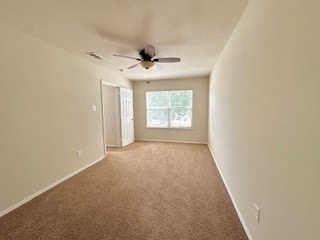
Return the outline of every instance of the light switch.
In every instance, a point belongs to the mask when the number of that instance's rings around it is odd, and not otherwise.
[[[92,111],[97,111],[97,106],[96,105],[92,105],[91,107]]]
[[[82,157],[82,151],[80,150],[78,151],[77,152],[77,157],[80,158]]]
[[[255,204],[254,205],[254,216],[257,222],[259,223],[260,221],[260,211],[259,207]]]

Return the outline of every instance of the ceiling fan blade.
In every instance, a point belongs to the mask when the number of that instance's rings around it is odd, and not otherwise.
[[[117,54],[113,54],[113,56],[117,57],[121,57],[125,58],[134,59],[140,61],[142,60],[139,58],[133,57],[122,55]]]
[[[182,60],[179,58],[158,58],[154,59],[151,61],[155,62],[170,63],[179,62]]]
[[[131,69],[136,67],[141,63],[137,63],[135,64],[130,66],[126,69]]]
[[[153,67],[152,66],[152,70],[153,70],[157,72],[162,72],[163,71],[163,67],[159,64],[155,63]]]
[[[153,57],[155,56],[155,47],[151,46],[152,45],[147,45],[144,50],[144,53],[152,58]]]

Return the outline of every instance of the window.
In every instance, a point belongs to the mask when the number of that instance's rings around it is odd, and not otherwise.
[[[146,93],[146,100],[147,122],[147,127],[152,128],[192,128],[192,114],[193,90],[182,90],[180,91],[154,91]]]

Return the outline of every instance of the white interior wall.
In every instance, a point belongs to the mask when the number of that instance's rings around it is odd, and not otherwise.
[[[105,136],[106,146],[109,146],[114,147],[119,145],[119,117],[118,119],[119,113],[119,104],[117,100],[118,94],[117,88],[112,86],[107,85],[103,85],[103,96],[104,112],[105,132]]]
[[[320,2],[316,0],[305,1],[295,0],[250,0],[245,12],[213,70],[210,77],[209,124],[209,144],[232,196],[254,240],[318,240],[320,235],[320,176],[319,172],[320,168],[320,109],[319,105],[320,87]],[[261,209],[261,220],[258,224],[253,215],[253,206],[255,202]]]
[[[208,77],[200,77],[199,78],[179,79],[161,80],[151,81],[150,85],[143,81],[135,81],[133,84],[134,116],[135,122],[134,121],[135,137],[136,140],[150,140],[171,141],[184,142],[207,143],[208,123]],[[146,92],[149,91],[172,90],[182,90],[185,89],[193,89],[193,124],[192,129],[166,129],[146,128]]]
[[[113,73],[77,57],[61,49],[51,45],[32,36],[0,24],[0,85],[0,132],[0,148],[1,156],[0,179],[0,214],[11,206],[43,188],[64,177],[74,171],[93,162],[103,156],[104,152],[102,128],[101,97],[100,90],[100,78],[131,88],[131,82]],[[77,150],[83,150],[83,158],[77,158]],[[97,105],[97,112],[91,112],[91,105]]]

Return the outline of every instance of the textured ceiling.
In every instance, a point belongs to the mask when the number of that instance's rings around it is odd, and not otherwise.
[[[112,71],[117,72],[132,80],[142,80],[147,78],[156,79],[201,76],[208,76],[215,63],[237,23],[247,3],[247,0],[160,0],[35,0],[0,0],[0,22],[26,32]],[[118,71],[134,64],[135,60],[112,57],[113,53],[121,54],[136,57],[138,53],[147,43],[156,47],[156,57],[181,57],[181,63],[164,63],[148,72],[140,66],[134,69],[126,70],[122,72]],[[105,59],[102,61],[98,61],[84,54],[89,51],[93,51]]]

